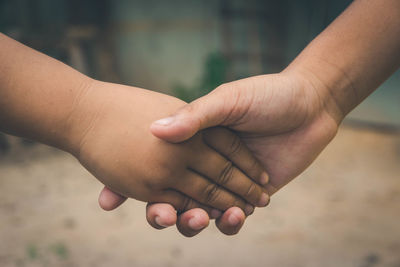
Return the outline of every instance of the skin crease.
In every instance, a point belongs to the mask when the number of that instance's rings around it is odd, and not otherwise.
[[[240,207],[248,215],[252,213],[255,206],[266,206],[270,198],[265,194],[266,190],[256,183],[267,177],[265,171],[236,135],[229,130],[217,127],[200,132],[190,139],[179,144],[168,143],[153,136],[149,130],[151,122],[169,114],[186,104],[176,98],[143,89],[93,80],[58,61],[27,47],[0,33],[0,130],[10,134],[27,138],[56,147],[72,154],[97,178],[118,194],[107,191],[100,197],[100,201],[124,202],[122,196],[134,197],[145,202],[165,202],[174,206],[179,212],[198,207],[209,212],[211,217],[219,217],[220,211],[235,206]]]
[[[86,129],[80,130],[83,134],[79,139],[79,149],[73,153],[79,160],[95,177],[121,195],[148,202],[168,202],[174,205],[178,211],[184,211],[199,204],[193,201],[186,201],[183,194],[192,196],[199,202],[218,209],[223,210],[236,206],[246,210],[246,202],[241,198],[222,188],[210,202],[202,196],[210,184],[205,174],[212,173],[211,170],[216,170],[215,174],[219,175],[224,169],[227,160],[212,149],[203,141],[219,143],[231,139],[235,135],[224,129],[211,129],[196,135],[189,140],[179,144],[172,144],[161,140],[155,137],[148,131],[152,121],[183,106],[185,103],[173,97],[146,90],[115,84],[94,81],[90,87],[80,96],[80,102],[74,116],[78,118],[84,117],[88,122]],[[233,167],[232,181],[236,178],[235,187],[227,182],[224,186],[230,186],[235,193],[240,194],[253,205],[257,206],[262,193],[267,190],[255,184],[239,170]],[[252,166],[251,172],[254,180],[258,180],[264,172],[260,165]],[[249,190],[245,188],[253,188],[249,195],[244,195]],[[246,157],[239,157],[239,161],[247,161]],[[253,213],[251,208],[248,214]],[[250,152],[246,156],[251,157]],[[208,212],[210,210],[203,206]],[[235,188],[242,191],[235,191]]]
[[[223,85],[208,95],[190,104],[176,112],[174,123],[166,126],[153,124],[151,129],[154,135],[172,142],[185,140],[201,129],[217,125],[223,125],[237,131],[241,138],[269,172],[271,185],[268,192],[273,193],[302,172],[316,157],[336,134],[337,128],[345,116],[360,103],[396,70],[400,64],[400,0],[356,0],[326,29],[310,43],[282,73],[254,77]],[[154,217],[172,207],[157,205],[148,206],[148,221],[153,225]],[[178,229],[185,235],[192,236],[200,232],[189,227],[188,222],[176,217]],[[224,234],[236,234],[240,227],[234,230],[226,228],[227,220],[223,225],[217,219],[217,225]],[[203,216],[205,212],[193,211],[187,212],[180,216]],[[116,208],[120,202],[113,202],[107,204],[111,208]],[[223,214],[227,216],[236,208],[232,208]],[[166,216],[158,221],[172,220]],[[208,223],[204,215],[200,222]],[[239,221],[243,222],[245,218],[242,214]]]
[[[315,158],[336,134],[337,128],[344,116],[367,96],[399,66],[400,58],[400,2],[396,0],[358,0],[306,48],[286,70],[278,74],[259,76],[223,85],[209,95],[179,110],[173,127],[152,126],[151,130],[154,135],[167,141],[180,142],[194,136],[190,141],[174,146],[162,143],[158,139],[145,138],[144,143],[150,146],[161,144],[163,153],[152,154],[138,144],[138,148],[124,143],[127,134],[145,130],[139,127],[150,123],[143,117],[138,117],[137,121],[144,124],[135,125],[134,110],[130,106],[149,108],[140,104],[149,102],[144,100],[136,105],[125,87],[95,82],[60,63],[9,40],[0,34],[0,126],[3,131],[46,143],[73,153],[89,170],[116,192],[152,202],[166,201],[172,204],[179,210],[200,207],[212,213],[208,209],[193,201],[188,202],[181,198],[165,194],[164,190],[171,187],[165,177],[187,175],[194,164],[187,161],[187,154],[193,156],[194,150],[203,152],[201,142],[206,132],[196,134],[199,130],[212,126],[223,125],[235,130],[271,175],[267,190],[271,194],[286,184],[305,169]],[[177,222],[179,230],[187,236],[195,235],[208,224],[209,217],[205,211],[193,209],[177,217],[170,205],[159,204],[148,207],[148,220],[152,225],[167,226]],[[237,233],[244,220],[244,213],[236,208],[229,208],[217,221],[217,225],[222,232],[229,234]],[[123,202],[124,198],[106,188],[99,197],[100,204],[110,210]],[[145,169],[143,164],[132,170],[130,164],[119,157],[119,152],[138,161],[145,159],[157,162],[159,168]],[[89,98],[85,96],[94,83],[96,88],[115,88],[115,95],[100,89]],[[245,205],[231,199],[221,209],[236,205],[246,209]],[[179,188],[192,195],[198,186],[186,186]],[[174,110],[167,110],[151,119],[162,118],[167,113],[172,114],[180,107],[176,106]],[[142,158],[133,156],[135,148],[140,151]],[[183,169],[175,165],[177,161],[185,163]],[[149,188],[157,192],[156,197],[149,194]],[[115,127],[109,129],[104,126],[104,121]],[[238,183],[236,189],[247,188]],[[139,95],[146,93],[138,89]],[[178,157],[170,157],[171,152]],[[257,200],[253,199],[252,204],[256,204]],[[259,175],[253,180],[259,181]],[[110,151],[110,156],[103,156]]]
[[[313,87],[306,84],[298,79],[294,79],[292,75],[281,74],[260,76],[238,81],[232,84],[226,84],[221,88],[217,88],[213,97],[217,98],[219,94],[223,95],[230,91],[240,110],[233,109],[230,117],[225,118],[224,124],[237,131],[246,145],[262,163],[270,175],[269,191],[271,195],[281,188],[307,168],[322,150],[333,138],[337,131],[338,124],[329,114],[324,111],[324,99],[320,99],[318,94],[305,93],[305,91],[312,91]],[[246,98],[241,97],[242,91],[246,91]],[[263,105],[263,110],[256,108]],[[236,117],[236,113],[242,115]]]
[[[270,181],[267,187],[267,191],[271,195],[281,188],[305,169],[317,156],[336,134],[338,123],[324,110],[324,100],[319,98],[319,94],[304,94],[306,90],[314,90],[310,83],[295,76],[290,73],[277,74],[254,77],[223,85],[207,96],[201,99],[201,103],[194,101],[190,110],[196,110],[202,115],[206,110],[208,114],[221,114],[224,124],[237,131],[242,140],[260,161],[269,173]],[[217,220],[217,225],[225,234],[235,234],[243,223],[243,216],[237,209],[233,208],[226,212],[224,216]],[[211,99],[231,99],[241,110],[229,110],[214,104]],[[183,227],[180,231],[187,236],[192,236],[195,232],[190,230],[186,223],[191,217],[196,216],[199,211],[192,212],[181,219]],[[228,218],[230,215],[238,217],[239,223],[236,227],[230,226]],[[183,125],[197,122],[182,121],[178,118],[177,121]],[[202,212],[198,218],[204,222],[207,218]],[[246,91],[246,97],[241,97],[242,91]],[[157,213],[151,207],[147,210],[153,213]],[[267,115],[269,123],[264,123],[264,119]],[[156,125],[152,129],[154,134],[157,130]],[[173,215],[167,215],[170,222]],[[263,110],[258,109],[262,102]],[[157,132],[160,138],[166,137]],[[310,109],[318,105],[319,109]],[[241,116],[235,115],[244,113],[247,115]],[[231,117],[222,116],[229,113]],[[147,219],[152,223],[151,216]],[[218,124],[222,122],[218,121],[213,123]],[[180,133],[179,125],[176,127]]]

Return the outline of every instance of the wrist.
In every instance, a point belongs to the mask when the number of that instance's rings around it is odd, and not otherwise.
[[[339,125],[347,114],[357,105],[356,101],[357,97],[352,80],[347,76],[345,72],[336,65],[325,61],[316,57],[314,58],[308,56],[308,58],[304,59],[300,56],[283,71],[298,76],[303,82],[305,90],[312,90],[315,95],[317,96],[323,111],[330,115],[335,121]]]
[[[76,157],[78,157],[82,141],[92,122],[93,114],[95,114],[95,109],[93,105],[93,97],[94,89],[98,81],[85,76],[85,77],[77,87],[73,89],[74,93],[73,92],[74,98],[73,103],[70,108],[66,113],[66,117],[64,121],[63,130],[64,128],[64,134],[61,138],[59,148],[60,148],[70,153]]]

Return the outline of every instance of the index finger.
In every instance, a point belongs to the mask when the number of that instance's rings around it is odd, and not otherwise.
[[[269,181],[269,177],[267,173],[261,164],[251,152],[244,144],[236,134],[229,130],[225,128],[219,127],[215,127],[207,129],[203,133],[203,139],[205,143],[215,150],[220,153],[233,163],[244,173],[250,178],[257,183],[262,185],[266,185]]]

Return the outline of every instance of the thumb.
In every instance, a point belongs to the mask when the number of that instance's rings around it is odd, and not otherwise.
[[[221,125],[225,120],[229,112],[225,105],[227,98],[224,94],[224,92],[213,91],[207,95],[200,98],[182,107],[174,114],[168,117],[153,122],[150,128],[152,134],[161,139],[171,142],[180,142],[188,139],[198,132],[200,130],[214,126]]]
[[[106,211],[110,211],[115,209],[121,205],[127,198],[113,191],[106,186],[102,189],[102,190],[99,195],[98,202],[100,207]]]

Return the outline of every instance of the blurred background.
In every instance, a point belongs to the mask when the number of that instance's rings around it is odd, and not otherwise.
[[[68,154],[30,141],[0,134],[0,266],[363,266],[400,267],[400,72],[397,72],[370,97],[350,114],[342,126],[337,137],[307,171],[276,195],[267,209],[259,210],[249,219],[239,235],[232,237],[222,236],[213,225],[197,237],[190,239],[179,236],[174,228],[156,232],[145,221],[144,204],[131,200],[114,212],[103,212],[97,205],[97,195],[102,186]],[[351,0],[246,0],[168,0],[113,0],[0,0],[0,32],[61,61],[96,79],[132,85],[173,95],[187,101],[200,97],[224,82],[255,75],[280,71],[319,33],[350,4]]]

